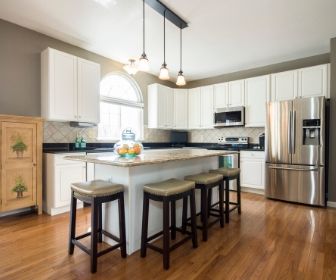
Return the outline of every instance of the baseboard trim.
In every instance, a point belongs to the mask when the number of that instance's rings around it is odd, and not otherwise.
[[[334,201],[327,201],[327,207],[329,207],[336,208],[336,202]]]
[[[260,189],[253,188],[247,187],[241,187],[241,191],[244,192],[252,193],[262,195],[264,195],[264,191]]]

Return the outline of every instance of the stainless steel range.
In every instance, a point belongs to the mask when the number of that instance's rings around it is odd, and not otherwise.
[[[249,142],[249,137],[219,137],[217,143],[217,144],[229,149],[241,149],[248,148]]]

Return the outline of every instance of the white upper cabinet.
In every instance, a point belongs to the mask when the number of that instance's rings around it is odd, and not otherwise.
[[[228,83],[228,97],[227,101],[228,103],[228,107],[233,107],[244,106],[244,80],[235,80],[237,81],[232,81]]]
[[[95,123],[99,123],[99,94],[100,72],[100,65],[54,49],[48,48],[41,53],[41,109],[42,115],[46,120],[61,121],[79,121]]]
[[[330,97],[328,83],[328,72],[329,64],[325,64],[323,65],[319,65],[311,67],[303,68],[298,70],[298,97],[305,97],[324,96],[328,98]]]
[[[200,103],[201,109],[201,128],[213,128],[214,124],[214,115],[213,90],[213,86],[204,86],[206,87],[201,87],[201,96],[200,100],[201,104]]]
[[[99,94],[100,76],[100,65],[84,59],[78,58],[78,62],[77,66],[78,70],[78,119],[83,122],[88,122],[99,123],[99,98]]]
[[[174,90],[166,86],[158,84],[153,84],[148,86],[148,127],[151,128],[169,129],[173,128],[174,124]]]
[[[214,87],[214,107],[215,109],[224,108],[228,106],[228,83],[223,83],[219,84],[215,84]]]
[[[174,89],[174,129],[188,129],[188,90],[186,89]]]
[[[297,88],[297,70],[292,70],[294,71],[289,71],[273,74],[271,75],[272,79],[272,100],[275,101],[290,100],[296,98],[298,93]]]
[[[245,81],[245,127],[264,127],[266,122],[266,103],[270,98],[270,75],[261,76],[247,79]]]
[[[189,89],[188,94],[188,125],[189,129],[196,129],[201,127],[201,113],[200,115],[201,109],[201,102],[200,104],[201,96],[201,92],[200,88],[192,88],[194,89]]]

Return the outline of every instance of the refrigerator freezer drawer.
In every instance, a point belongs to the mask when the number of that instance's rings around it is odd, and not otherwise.
[[[325,176],[323,167],[288,165],[277,165],[266,163],[266,197],[288,201],[314,205],[325,206],[325,184],[324,180]]]

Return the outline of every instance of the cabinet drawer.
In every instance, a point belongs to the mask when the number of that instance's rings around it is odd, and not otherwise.
[[[263,151],[241,151],[240,154],[240,158],[250,158],[261,159],[265,159],[265,152]]]

